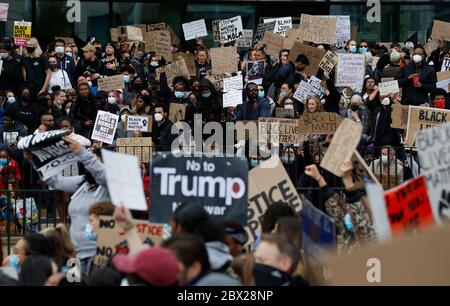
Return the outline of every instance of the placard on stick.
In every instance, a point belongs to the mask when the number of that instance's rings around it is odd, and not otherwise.
[[[148,163],[152,156],[153,149],[153,145],[151,137],[135,137],[133,138],[118,138],[116,141],[116,151],[123,154],[134,155],[138,157],[140,162]]]
[[[288,60],[294,63],[298,55],[302,54],[306,55],[310,63],[305,69],[305,73],[309,76],[310,75],[316,75],[318,71],[319,66],[322,59],[326,53],[325,51],[296,41],[292,47],[289,55]]]

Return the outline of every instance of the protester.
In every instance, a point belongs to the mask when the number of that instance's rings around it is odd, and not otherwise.
[[[37,39],[32,37],[28,41],[27,45],[26,50],[23,57],[21,61],[24,73],[25,80],[25,84],[30,88],[33,98],[47,90],[51,77],[51,71],[49,67],[47,58],[43,55]]]
[[[60,69],[61,65],[61,63],[59,59],[55,56],[51,56],[48,60],[49,66],[52,73],[51,78],[49,82],[48,89],[49,92],[52,92],[51,88],[55,86],[59,86],[61,90],[65,90],[71,88],[72,88],[71,82],[69,77],[66,71]]]

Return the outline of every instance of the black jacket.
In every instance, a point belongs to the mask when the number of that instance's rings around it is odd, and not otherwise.
[[[177,137],[177,135],[171,133],[171,131],[173,124],[170,120],[166,118],[163,123],[159,127],[156,121],[153,122],[152,131],[152,139],[155,151],[171,151],[171,147],[173,142]]]
[[[69,113],[70,117],[74,118],[75,124],[75,129],[77,133],[87,138],[90,138],[90,134],[93,127],[89,128],[84,125],[85,122],[91,120],[95,122],[98,110],[96,102],[91,98],[84,100],[80,96],[73,104]]]
[[[433,67],[423,63],[422,66],[418,67],[413,64],[410,64],[400,69],[400,70],[396,78],[398,80],[399,86],[403,89],[402,94],[402,104],[407,105],[413,105],[417,106],[424,103],[428,102],[428,95],[432,90],[436,88],[436,84],[437,80],[435,71]],[[423,87],[417,88],[413,86],[413,80],[407,78],[411,75],[416,73],[419,75],[419,79]]]
[[[22,86],[23,78],[20,60],[11,57],[11,58],[3,61],[3,65],[2,70],[0,76],[0,91],[4,91],[8,89],[14,92],[15,96],[19,96],[20,92],[20,87]]]

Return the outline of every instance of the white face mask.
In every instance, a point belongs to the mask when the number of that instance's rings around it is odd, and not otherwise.
[[[286,109],[294,109],[294,105],[292,104],[287,104],[283,107]]]
[[[66,54],[68,57],[72,57],[73,56],[72,52],[66,52]]]
[[[108,97],[108,103],[111,104],[115,104],[116,102],[116,98],[114,97]]]
[[[382,155],[381,158],[382,165],[383,164],[388,164],[388,157],[386,155]]]
[[[423,59],[424,58],[420,55],[417,55],[417,54],[413,56],[413,61],[418,64],[419,63],[421,63]]]
[[[55,52],[59,54],[63,54],[65,50],[63,49],[66,49],[62,46],[58,46],[56,47],[55,48]]]
[[[390,99],[387,97],[383,99],[381,103],[382,105],[386,106],[390,105]]]
[[[161,114],[157,113],[154,114],[155,121],[159,122],[162,121],[163,117]]]
[[[128,115],[121,115],[121,117],[120,117],[122,122],[125,122],[127,118]]]

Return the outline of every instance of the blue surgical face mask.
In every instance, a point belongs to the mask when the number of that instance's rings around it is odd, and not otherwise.
[[[347,213],[344,218],[344,224],[346,228],[349,232],[353,232],[353,226],[351,218],[351,216]]]
[[[355,45],[351,45],[353,46],[350,46],[349,51],[352,53],[356,53],[357,51],[357,47]]]
[[[149,64],[153,67],[158,67],[159,63],[158,65],[158,62],[155,62],[153,61]]]
[[[87,223],[85,229],[85,234],[88,240],[92,241],[96,241],[97,239],[96,235],[93,231],[93,228],[91,224],[89,223]]]
[[[130,76],[126,75],[123,76],[124,82],[125,83],[127,83],[125,84],[129,83],[130,79]]]
[[[264,97],[265,95],[265,94],[264,90],[259,90],[258,93],[258,97]]]
[[[367,53],[368,52],[368,48],[364,47],[360,47],[359,50],[360,53],[363,54]]]
[[[8,160],[6,159],[0,159],[0,167],[6,166],[8,164]]]
[[[205,98],[209,98],[211,96],[211,92],[206,92],[208,93],[202,93],[202,96]]]
[[[8,97],[7,102],[8,104],[12,104],[16,102],[16,101],[15,97]]]
[[[288,164],[290,164],[294,162],[295,161],[295,157],[289,156],[290,155],[286,155],[282,156],[282,162]]]
[[[185,97],[185,93],[181,91],[175,91],[174,94],[177,99],[181,99]]]
[[[1,54],[0,52],[0,57],[2,60],[6,60],[9,56],[7,52],[2,52]]]
[[[259,164],[259,160],[256,159],[252,159],[250,162],[250,167],[253,168],[257,167]]]
[[[72,57],[73,55],[73,53],[71,52],[67,52],[65,53],[68,57]]]
[[[20,271],[20,263],[19,258],[17,254],[11,254],[9,258],[9,265],[13,268],[19,273]]]

